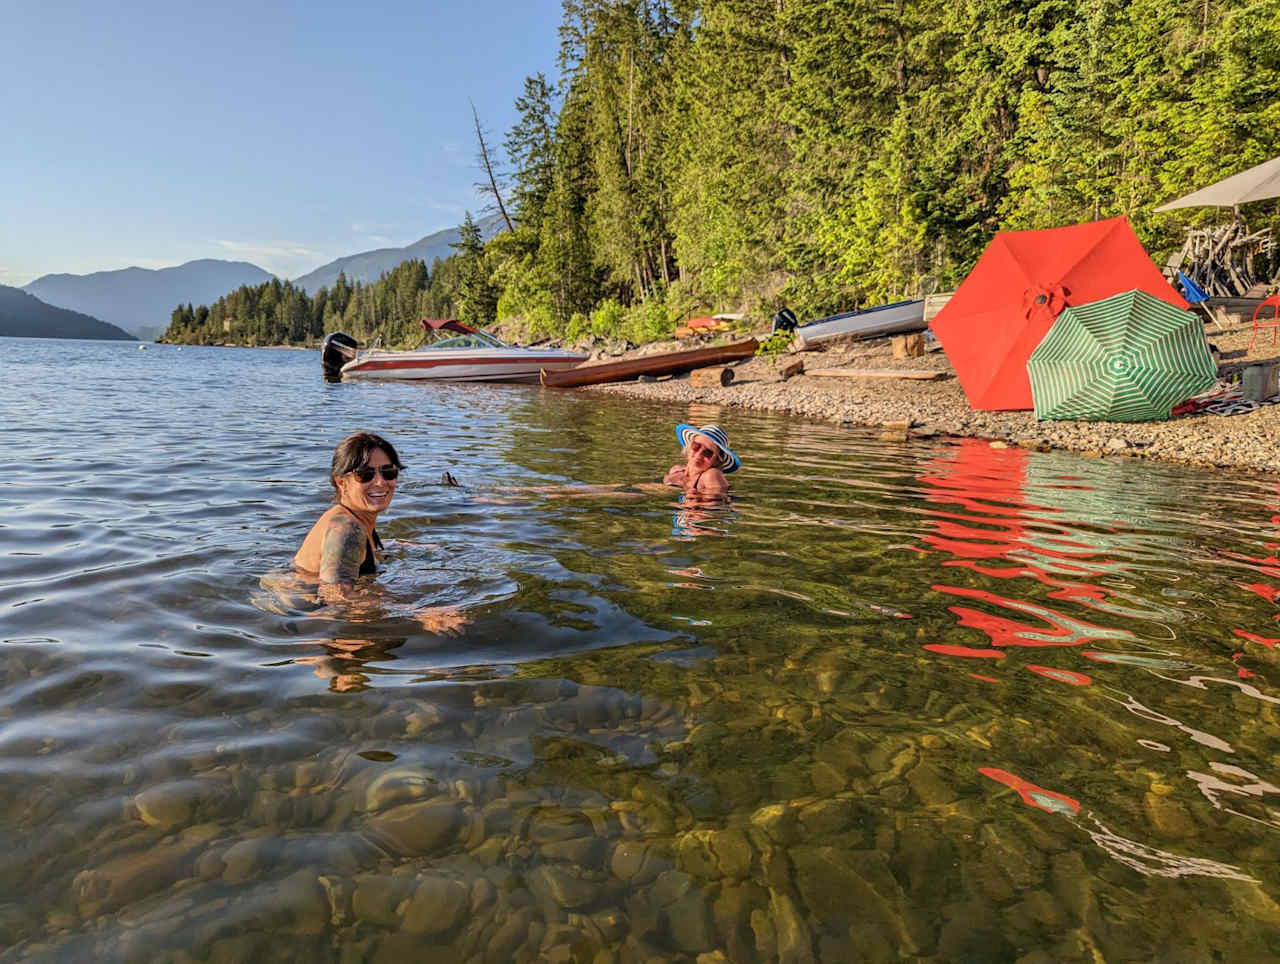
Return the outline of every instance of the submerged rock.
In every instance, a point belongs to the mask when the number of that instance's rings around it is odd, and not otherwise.
[[[778,961],[782,964],[812,964],[815,960],[812,945],[812,937],[806,924],[792,899],[787,895],[774,890],[770,896],[770,915],[776,942],[776,952]]]
[[[81,917],[91,918],[118,908],[171,885],[186,876],[189,848],[179,845],[154,846],[146,850],[120,856],[98,867],[80,871],[72,880],[72,895]]]
[[[1188,811],[1171,796],[1149,792],[1144,795],[1144,806],[1151,824],[1158,834],[1169,839],[1181,839],[1196,835],[1199,829]]]
[[[439,794],[441,788],[437,780],[421,770],[398,768],[382,773],[370,783],[365,793],[365,809],[369,811],[377,811],[402,803],[410,802]]]
[[[379,813],[369,818],[368,825],[373,835],[393,852],[401,856],[428,856],[441,852],[453,843],[462,821],[463,807],[456,802],[444,798],[416,803],[404,804]]]
[[[725,877],[732,879],[741,879],[749,873],[755,853],[745,833],[738,830],[694,830],[681,836],[677,849],[682,865],[687,871],[703,878],[714,879]]]
[[[415,881],[412,877],[370,874],[357,877],[354,882],[354,891],[352,897],[352,910],[356,920],[367,921],[389,927],[399,926],[400,921],[398,908],[415,890]]]
[[[599,885],[593,881],[587,880],[567,869],[559,866],[543,865],[528,875],[529,886],[535,893],[548,897],[559,907],[567,909],[580,909],[592,903],[599,893]]]
[[[923,761],[907,773],[906,778],[913,791],[923,804],[930,806],[944,805],[954,802],[957,798],[955,791],[944,782],[940,773],[928,762]]]
[[[788,803],[778,803],[764,806],[756,810],[751,817],[751,824],[775,842],[784,845],[795,839],[797,817],[794,809]]]
[[[403,923],[405,931],[414,935],[437,936],[450,932],[458,923],[471,902],[468,889],[456,881],[437,875],[427,875],[422,878],[404,908]]]
[[[622,840],[615,845],[610,861],[610,869],[614,876],[623,881],[637,886],[650,882],[670,866],[668,861],[657,852],[652,844],[640,841]]]
[[[672,903],[666,910],[667,924],[673,942],[682,951],[693,954],[711,950],[717,943],[716,931],[706,899],[699,890],[691,890]]]
[[[134,804],[142,821],[149,826],[167,830],[188,824],[194,816],[200,794],[199,785],[193,781],[182,781],[149,788],[134,796]]]

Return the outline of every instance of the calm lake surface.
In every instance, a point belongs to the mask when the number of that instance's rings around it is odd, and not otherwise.
[[[967,440],[880,442],[875,433],[728,410],[678,409],[522,386],[326,385],[315,353],[0,338],[5,478],[0,497],[0,959],[520,961],[1266,960],[1280,957],[1280,559],[1280,492],[1274,479],[1007,449]],[[375,608],[330,615],[266,589],[327,503],[327,464],[335,442],[358,427],[385,433],[410,468],[379,528],[390,549]],[[674,422],[720,422],[743,460],[731,508],[689,510],[667,494],[564,498],[546,486],[655,480],[678,458]],[[462,606],[470,621],[454,634],[424,630],[420,609]],[[465,487],[439,485],[447,468]]]

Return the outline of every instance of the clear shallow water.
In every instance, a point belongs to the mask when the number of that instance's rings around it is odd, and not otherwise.
[[[729,960],[1262,960],[1280,955],[1280,727],[1277,720],[1280,493],[1274,480],[952,442],[886,443],[859,431],[731,411],[673,409],[516,386],[325,385],[314,353],[0,339],[5,484],[0,489],[0,940],[0,959],[687,960],[718,950]],[[381,607],[356,619],[320,619],[261,590],[260,576],[284,567],[327,498],[325,472],[334,442],[360,426],[387,434],[411,468],[379,530],[393,539]],[[662,496],[562,499],[538,486],[652,480],[675,460],[674,421],[721,422],[744,460],[731,509],[691,511]],[[424,631],[414,612],[439,603],[465,607],[472,621],[454,636]],[[435,482],[446,467],[467,484],[461,491]]]

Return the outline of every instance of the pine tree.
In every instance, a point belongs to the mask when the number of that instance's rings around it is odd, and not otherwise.
[[[474,326],[488,325],[495,320],[497,305],[497,292],[492,283],[486,261],[482,234],[468,211],[463,223],[459,228],[460,240],[451,245],[458,253],[458,285],[456,298],[458,319]]]

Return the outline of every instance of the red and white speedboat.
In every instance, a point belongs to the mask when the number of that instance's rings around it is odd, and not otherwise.
[[[587,359],[588,354],[552,349],[529,348],[507,344],[491,335],[454,320],[423,319],[422,324],[427,331],[453,331],[456,336],[413,350],[359,349],[355,340],[342,332],[331,333],[324,338],[322,357],[326,377],[343,380],[374,379],[517,382],[538,380],[540,370],[559,371],[571,369]]]

